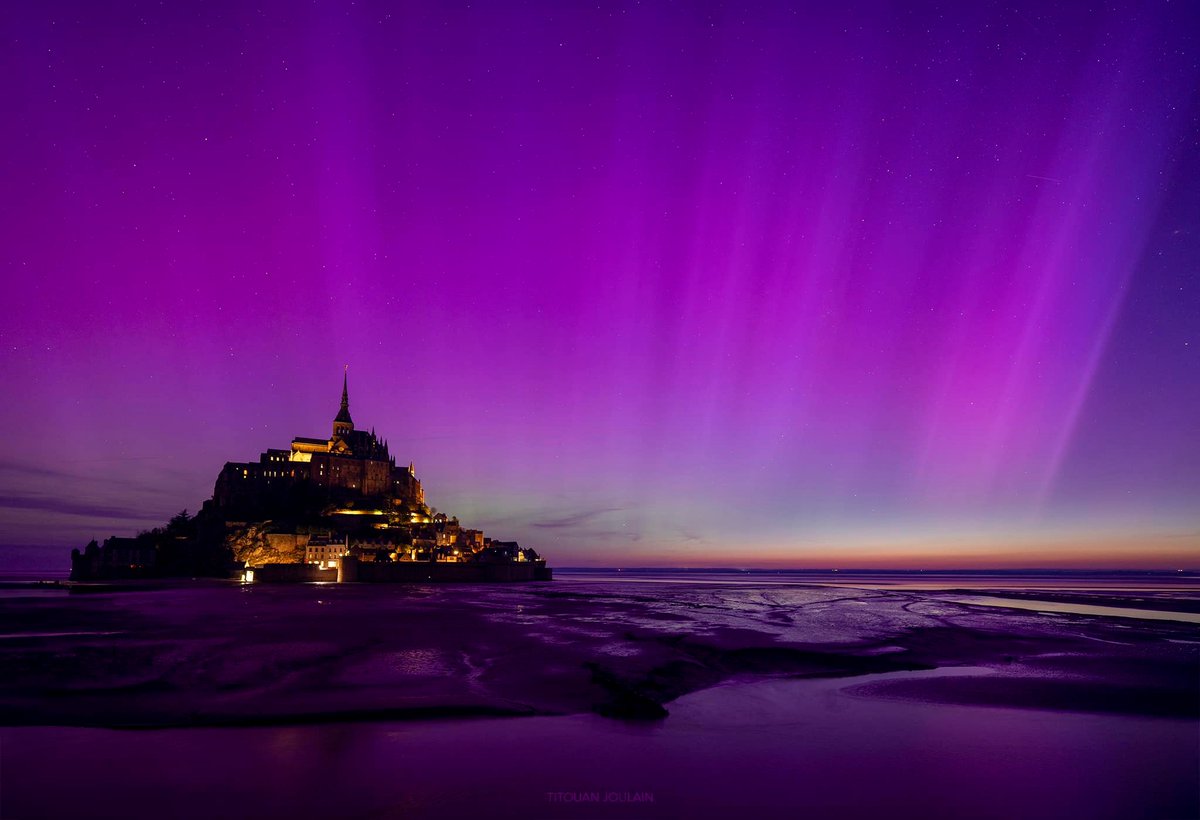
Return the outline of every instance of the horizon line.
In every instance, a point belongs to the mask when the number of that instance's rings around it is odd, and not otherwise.
[[[554,568],[556,572],[583,571],[683,571],[708,572],[786,572],[809,573],[885,573],[906,572],[973,574],[996,573],[1063,573],[1078,572],[1110,574],[1141,573],[1168,574],[1200,574],[1200,567],[1170,569],[1147,567],[1127,567],[1123,568],[1101,567],[989,567],[985,568],[923,567],[818,568],[806,567],[683,566],[563,566]]]

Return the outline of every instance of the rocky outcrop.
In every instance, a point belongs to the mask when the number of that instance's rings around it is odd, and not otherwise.
[[[261,566],[268,563],[297,563],[303,561],[305,548],[310,537],[308,534],[279,533],[269,533],[267,524],[254,524],[232,531],[227,535],[226,544],[233,553],[235,560],[250,566]]]

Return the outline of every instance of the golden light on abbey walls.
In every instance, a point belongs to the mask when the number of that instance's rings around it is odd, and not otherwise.
[[[189,531],[200,549],[207,549],[211,561],[221,554],[244,580],[267,581],[549,580],[551,571],[534,551],[512,542],[495,540],[428,506],[413,464],[398,467],[387,442],[372,431],[356,430],[349,408],[348,376],[344,376],[340,403],[329,438],[294,437],[289,450],[267,449],[256,462],[228,462],[219,473],[213,495],[195,518],[176,521],[178,529]],[[163,551],[152,532],[134,539],[112,538],[73,554],[72,577],[77,580],[147,576],[159,572]],[[169,540],[177,535],[170,531],[161,536]]]

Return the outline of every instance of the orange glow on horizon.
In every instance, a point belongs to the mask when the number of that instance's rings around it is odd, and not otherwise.
[[[890,543],[830,544],[705,545],[701,547],[670,545],[646,548],[636,556],[575,562],[560,559],[559,564],[584,566],[677,567],[685,568],[730,567],[753,569],[804,569],[987,570],[1038,569],[1200,571],[1200,533],[1092,537],[1030,538],[1001,542],[990,539],[952,538]]]

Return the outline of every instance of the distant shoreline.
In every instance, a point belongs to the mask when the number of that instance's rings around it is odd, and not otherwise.
[[[943,568],[877,568],[855,569],[807,568],[714,567],[596,566],[564,566],[555,568],[562,572],[585,574],[592,573],[689,574],[743,573],[756,575],[785,574],[872,576],[888,575],[959,576],[1097,576],[1110,577],[1138,576],[1189,577],[1200,581],[1200,568],[1163,569],[1157,568],[976,568],[965,569]],[[48,580],[68,577],[69,566],[42,566],[15,569],[0,567],[0,580],[9,575],[44,577]],[[0,557],[4,554],[4,547],[0,547]]]

